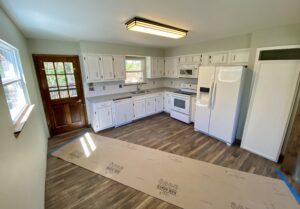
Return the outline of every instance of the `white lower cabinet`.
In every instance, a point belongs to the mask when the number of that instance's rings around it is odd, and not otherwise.
[[[164,111],[164,100],[163,95],[164,94],[160,93],[155,97],[155,109],[156,113],[159,113]]]
[[[141,118],[145,117],[146,115],[146,98],[144,97],[142,98],[140,98],[134,99],[133,105],[134,103],[134,118],[135,120]]]
[[[164,111],[168,113],[170,113],[171,109],[171,103],[172,105],[171,96],[171,92],[165,92],[164,95]]]
[[[134,118],[133,101],[130,97],[129,99],[124,99],[118,100],[113,102],[113,108],[115,125],[116,127],[132,122]]]
[[[192,100],[191,108],[191,122],[194,122],[195,120],[196,105],[196,97],[192,97],[192,98],[191,102]]]
[[[151,115],[156,113],[155,107],[156,105],[155,97],[151,96],[151,97],[146,98],[146,115]]]
[[[108,102],[94,103],[92,106],[93,115],[92,120],[92,127],[95,132],[109,128],[114,126],[112,110],[112,102],[110,101]]]

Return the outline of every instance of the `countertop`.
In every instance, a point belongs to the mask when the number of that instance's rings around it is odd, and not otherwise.
[[[94,103],[102,102],[107,101],[116,100],[122,98],[131,97],[131,98],[140,96],[150,94],[162,92],[164,91],[173,92],[177,91],[179,89],[171,88],[162,87],[162,88],[147,89],[145,93],[135,94],[128,92],[116,94],[105,95],[103,96],[99,96],[88,98],[87,99],[89,102]]]

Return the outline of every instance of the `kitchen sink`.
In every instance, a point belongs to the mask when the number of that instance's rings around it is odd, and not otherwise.
[[[132,94],[142,94],[150,92],[150,90],[139,90],[141,91],[136,91],[130,93]]]

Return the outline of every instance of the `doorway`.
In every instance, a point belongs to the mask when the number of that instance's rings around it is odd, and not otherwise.
[[[46,116],[48,128],[49,128],[50,134],[52,136],[75,130],[79,128],[87,127],[87,119],[84,98],[79,60],[79,56],[59,55],[33,55],[34,62],[41,95]]]

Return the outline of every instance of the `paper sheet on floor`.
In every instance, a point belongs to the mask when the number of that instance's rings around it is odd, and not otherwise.
[[[180,207],[190,209],[194,208],[203,209],[296,209],[300,207],[284,183],[280,180],[270,178],[243,172],[188,158],[130,143],[123,141],[98,135],[92,133],[88,133],[83,136],[65,145],[53,153],[52,155],[82,167],[150,195]]]

